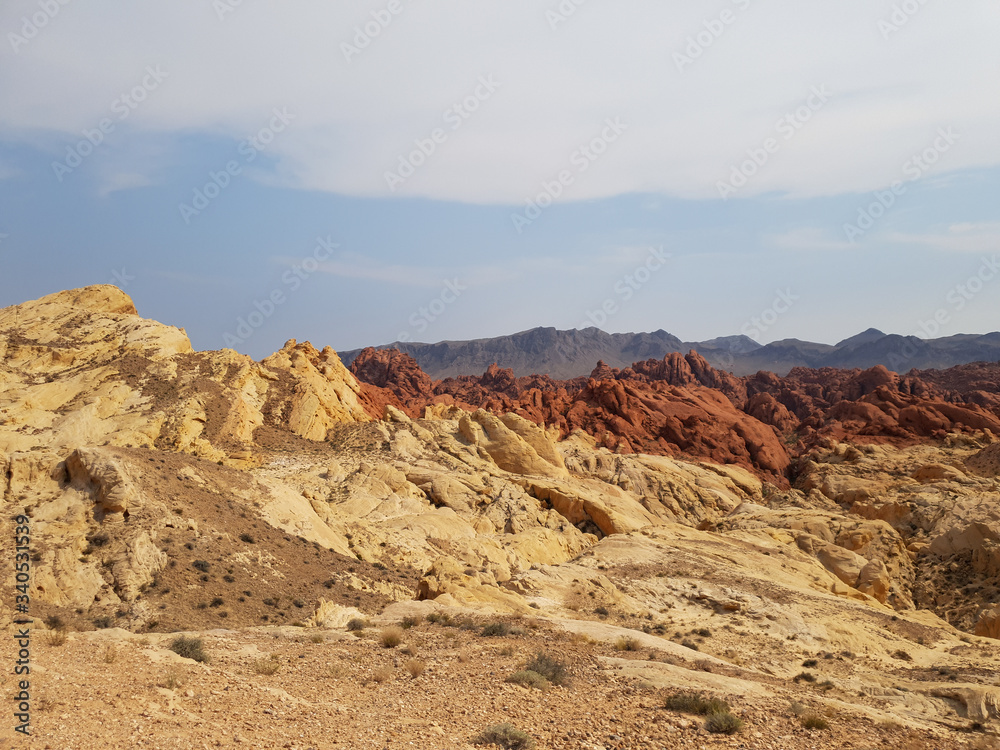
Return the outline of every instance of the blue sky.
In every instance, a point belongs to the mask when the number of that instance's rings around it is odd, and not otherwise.
[[[939,335],[996,330],[1000,271],[1000,98],[995,96],[1000,10],[992,3],[845,2],[818,9],[776,0],[725,0],[677,10],[651,2],[370,2],[331,9],[321,2],[178,2],[162,8],[17,0],[0,13],[0,307],[88,283],[116,283],[132,295],[142,315],[186,328],[197,349],[232,347],[261,358],[292,337],[344,350],[404,338],[428,341],[501,335],[541,325],[572,328],[595,324],[609,331],[667,330],[688,341],[750,331],[761,343],[788,337],[834,342],[871,326],[903,334],[925,332],[936,315]]]

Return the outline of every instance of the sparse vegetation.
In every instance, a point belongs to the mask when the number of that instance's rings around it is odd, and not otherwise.
[[[167,689],[173,690],[182,686],[186,681],[183,675],[183,673],[176,669],[170,669],[164,676],[159,685]]]
[[[808,672],[801,672],[793,678],[795,682],[803,681],[811,683],[816,682],[816,676]]]
[[[638,639],[630,636],[622,636],[615,641],[614,648],[619,651],[625,651],[634,652],[640,650],[641,645]]]
[[[384,648],[394,648],[402,642],[403,638],[403,629],[397,626],[390,626],[381,630],[379,641]]]
[[[540,690],[546,690],[550,685],[549,681],[542,675],[532,670],[520,670],[506,678],[506,682]]]
[[[210,660],[204,649],[204,644],[202,638],[190,638],[182,636],[172,641],[169,648],[181,657],[191,659],[198,662],[206,663]]]
[[[504,723],[490,726],[485,729],[471,741],[476,745],[492,745],[507,750],[533,750],[536,745],[535,740],[530,735],[508,723]]]
[[[367,626],[367,622],[361,618],[352,618],[347,622],[346,629],[353,632],[356,631],[362,631]]]
[[[256,542],[255,538],[251,534],[247,533],[241,533],[239,539],[245,543],[250,544],[255,544]]]
[[[253,661],[251,667],[256,674],[270,676],[275,674],[279,671],[281,664],[276,654],[272,654],[267,658],[260,658]]]
[[[718,698],[706,698],[700,694],[680,692],[667,696],[665,703],[665,708],[677,712],[708,716],[713,714],[730,712],[730,705],[725,701]]]
[[[389,667],[381,667],[374,670],[371,675],[371,680],[377,683],[383,683],[389,680],[392,675],[392,669]]]
[[[562,661],[540,651],[525,664],[525,669],[541,675],[554,685],[565,686],[569,684],[570,677],[567,665]]]
[[[210,563],[204,560],[196,560],[192,563],[192,567],[206,574],[210,568]]]
[[[480,632],[480,636],[487,637],[501,637],[509,635],[511,631],[510,626],[506,623],[497,621],[483,626]]]
[[[409,629],[419,624],[421,618],[408,616],[401,619],[400,626],[404,629]]]
[[[815,659],[807,659],[803,661],[801,666],[808,668],[813,668],[818,665],[818,661]]]
[[[800,722],[803,727],[810,730],[824,730],[829,728],[829,722],[824,718],[815,714],[807,714],[800,717]]]
[[[65,628],[60,627],[49,631],[45,635],[45,640],[48,646],[59,647],[64,645],[67,641],[68,637]]]
[[[424,672],[426,665],[424,661],[419,659],[410,659],[405,662],[404,667],[411,676],[414,679],[418,677]]]
[[[729,711],[708,714],[705,724],[705,728],[709,733],[732,734],[736,734],[743,726],[743,721],[737,716]]]
[[[102,616],[94,619],[93,622],[94,626],[99,629],[106,629],[112,627],[114,623],[112,618],[108,616]]]

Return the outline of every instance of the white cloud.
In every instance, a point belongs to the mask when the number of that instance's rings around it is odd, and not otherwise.
[[[974,253],[983,254],[1000,252],[1000,222],[963,222],[943,228],[930,228],[925,232],[919,234],[901,233],[892,233],[885,236],[886,241],[898,244],[914,244],[927,246],[935,250],[958,253]]]
[[[585,5],[553,31],[544,14],[554,3],[502,0],[410,2],[348,63],[340,47],[388,3],[334,4],[311,0],[243,3],[220,21],[208,0],[130,5],[94,0],[67,6],[16,53],[0,38],[0,100],[19,104],[0,110],[0,138],[37,141],[40,133],[55,132],[73,139],[108,115],[113,102],[137,84],[147,66],[161,66],[170,76],[133,114],[131,128],[165,136],[203,133],[240,139],[259,129],[274,107],[287,107],[297,119],[267,152],[278,159],[277,175],[290,186],[361,195],[407,195],[462,201],[520,203],[570,164],[573,151],[599,134],[606,117],[620,117],[629,129],[583,172],[576,172],[561,200],[582,200],[639,191],[693,198],[717,198],[716,183],[771,136],[780,146],[737,195],[775,192],[809,196],[871,191],[900,178],[903,164],[929,145],[939,127],[954,127],[963,137],[928,174],[1000,164],[1000,97],[990,96],[1000,56],[995,40],[1000,8],[985,0],[968,0],[959,11],[944,3],[928,3],[886,40],[877,25],[891,14],[891,5],[854,0],[826,4],[730,2],[709,10],[644,0]],[[443,129],[446,139],[394,194],[383,175],[436,128]],[[812,87],[826,84],[831,99],[787,140],[779,131],[778,119],[802,106]],[[726,7],[735,18],[690,65],[679,71],[674,58]],[[501,85],[455,130],[445,112],[475,92],[478,77],[491,75]],[[0,31],[18,33],[35,2],[9,2],[0,12]]]

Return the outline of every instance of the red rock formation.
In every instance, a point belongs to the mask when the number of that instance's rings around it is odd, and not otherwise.
[[[975,363],[942,371],[912,371],[902,377],[880,366],[864,370],[794,368],[785,378],[766,371],[740,378],[714,369],[696,352],[639,362],[620,370],[599,362],[590,377],[558,382],[547,376],[514,377],[512,370],[493,365],[481,376],[465,376],[432,382],[412,358],[394,351],[366,350],[359,355],[350,368],[363,384],[362,401],[371,414],[381,417],[388,402],[414,416],[422,415],[424,406],[437,403],[454,404],[466,409],[483,408],[496,413],[514,412],[539,424],[556,425],[564,437],[579,428],[595,436],[602,445],[617,451],[690,456],[720,463],[737,463],[778,484],[785,483],[792,454],[832,440],[907,443],[944,437],[948,432],[986,430],[1000,435],[1000,364]]]

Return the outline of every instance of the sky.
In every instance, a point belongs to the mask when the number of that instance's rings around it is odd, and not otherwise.
[[[131,295],[141,315],[185,328],[197,349],[233,348],[261,359],[292,338],[344,350],[404,340],[432,342],[497,336],[541,326],[626,332],[664,329],[688,342],[744,332],[761,343],[792,337],[832,343],[868,328],[926,337],[999,330],[1000,266],[1000,6],[996,2],[723,0],[685,4],[635,0],[526,0],[327,2],[311,0],[192,0],[125,4],[99,0],[7,0],[0,16],[0,307],[96,283],[114,283]]]

